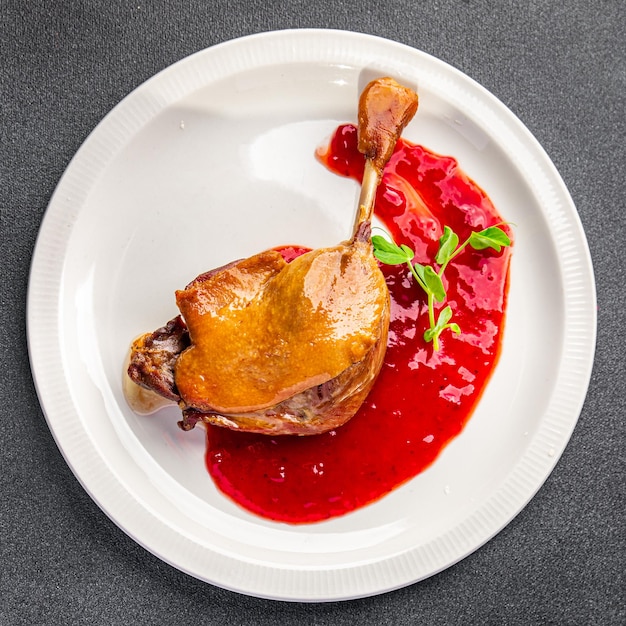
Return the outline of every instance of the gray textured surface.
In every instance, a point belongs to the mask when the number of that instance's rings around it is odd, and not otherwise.
[[[626,21],[623,1],[431,1],[389,0],[376,4],[348,1],[291,2],[230,0],[169,2],[71,0],[64,2],[0,0],[0,183],[2,286],[2,365],[0,437],[0,624],[9,624],[417,624],[626,624],[625,429],[624,324],[626,311],[624,247],[626,194],[623,185],[626,130]],[[599,323],[596,362],[587,401],[568,447],[546,484],[515,520],[485,546],[455,566],[419,584],[375,598],[323,605],[286,604],[245,597],[200,583],[165,564],[134,543],[99,510],[72,475],[56,447],[37,402],[26,353],[25,300],[30,259],[43,212],[59,178],[88,133],[120,99],[159,70],[197,50],[244,34],[290,27],[333,27],[380,35],[422,49],[459,68],[495,94],[519,116],[548,152],[571,191],[587,234],[596,271]]]

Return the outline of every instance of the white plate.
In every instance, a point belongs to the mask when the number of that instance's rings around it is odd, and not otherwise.
[[[372,595],[415,582],[451,565],[487,541],[517,514],[546,479],[566,445],[579,414],[589,380],[595,343],[595,290],[588,248],[574,205],[555,168],[534,138],[504,105],[463,74],[424,53],[386,40],[348,32],[299,30],[263,34],[232,41],[195,54],[150,79],[119,104],[91,134],[68,167],[47,209],[33,258],[28,303],[29,348],[36,385],[51,430],[68,464],[93,499],[123,530],[157,556],[199,579],[247,594],[288,600],[321,601]],[[202,271],[277,244],[327,245],[343,239],[350,229],[357,188],[354,182],[332,175],[314,160],[314,150],[339,123],[355,120],[358,92],[371,77],[388,74],[419,88],[420,109],[404,136],[437,152],[457,156],[462,168],[487,192],[506,220],[516,224],[507,328],[500,363],[472,420],[430,469],[372,506],[324,523],[295,527],[263,520],[245,512],[218,493],[203,466],[204,442],[201,428],[187,434],[176,429],[176,410],[149,418],[136,416],[126,407],[121,390],[122,364],[130,339],[158,326],[176,313],[172,292]]]

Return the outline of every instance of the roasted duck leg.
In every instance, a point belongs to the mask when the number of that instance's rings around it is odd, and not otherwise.
[[[368,84],[359,101],[359,148],[366,156],[366,168],[352,237],[336,246],[311,250],[287,264],[278,252],[270,250],[201,275],[175,296],[182,316],[168,325],[179,331],[183,319],[189,335],[169,342],[163,340],[167,327],[141,337],[132,346],[128,375],[133,382],[178,402],[183,412],[182,429],[191,429],[199,420],[243,431],[271,434],[316,434],[339,427],[355,414],[370,390],[380,370],[385,355],[389,321],[389,294],[373,252],[370,233],[375,194],[382,172],[403,129],[417,109],[417,94],[390,79],[381,79]],[[170,351],[165,355],[159,352],[164,345]]]

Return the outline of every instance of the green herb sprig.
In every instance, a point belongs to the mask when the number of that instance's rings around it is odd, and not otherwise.
[[[452,308],[447,304],[435,319],[434,302],[443,303],[447,297],[442,277],[450,261],[460,254],[468,245],[477,251],[491,248],[499,252],[504,247],[511,246],[511,241],[507,234],[498,225],[474,232],[459,246],[459,236],[446,225],[439,241],[439,248],[435,258],[438,269],[431,265],[423,265],[413,261],[414,251],[405,244],[398,245],[393,241],[379,235],[372,236],[375,257],[384,264],[391,265],[406,264],[417,283],[427,295],[429,327],[424,333],[424,341],[433,343],[434,350],[439,351],[439,338],[442,332],[447,329],[459,335],[461,330],[458,324],[450,321],[452,317]]]

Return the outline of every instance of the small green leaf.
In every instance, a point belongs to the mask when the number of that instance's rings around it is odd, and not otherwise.
[[[472,232],[469,239],[470,245],[476,250],[482,250],[488,248],[492,248],[498,252],[504,247],[510,246],[511,241],[504,231],[495,225],[479,232]]]
[[[393,251],[398,249],[398,246],[392,241],[380,235],[374,235],[370,238],[375,249],[386,251]]]
[[[374,256],[383,263],[390,265],[396,265],[405,263],[414,257],[414,253],[407,245],[398,246],[394,243],[379,235],[375,235],[371,238],[374,249]]]
[[[426,342],[430,342],[434,341],[435,337],[438,337],[439,333],[436,326],[431,328],[427,329],[424,333],[423,337]]]
[[[446,297],[446,292],[442,280],[431,266],[425,266],[423,274],[424,274],[423,281],[436,300],[441,303]]]
[[[415,255],[415,254],[411,248],[404,244],[401,244],[400,248],[404,251],[407,256],[407,261],[413,259]]]
[[[422,265],[418,263],[412,263],[411,267],[413,271],[417,276],[423,285],[425,286],[425,280],[424,273],[425,267]]]
[[[436,325],[442,328],[448,323],[452,316],[452,310],[449,305],[442,309],[438,317]]]
[[[441,310],[435,325],[425,331],[423,336],[426,342],[433,342],[435,351],[439,349],[438,338],[444,330],[449,329],[456,334],[460,334],[461,331],[459,325],[455,323],[448,323],[452,316],[452,308],[448,305]]]
[[[406,262],[405,256],[394,252],[387,252],[374,249],[374,256],[380,261],[385,264],[390,265],[395,265],[402,264]]]
[[[459,236],[449,227],[444,225],[444,231],[439,241],[439,249],[435,259],[438,264],[442,265],[448,262],[459,245]]]

